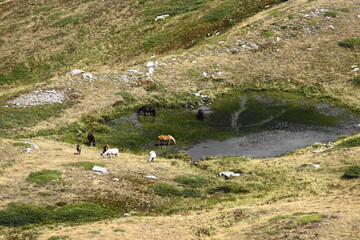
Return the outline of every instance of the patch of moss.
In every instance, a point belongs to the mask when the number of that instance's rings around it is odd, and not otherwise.
[[[29,175],[26,179],[27,181],[43,185],[50,183],[55,179],[60,179],[61,177],[61,172],[54,170],[42,170],[40,171],[34,172],[29,174]]]
[[[338,45],[345,48],[357,49],[360,48],[360,38],[348,38],[350,39],[346,39],[339,42]]]
[[[181,191],[175,187],[169,184],[165,183],[157,183],[155,184],[154,184],[152,188],[153,188],[155,194],[159,196],[166,197],[179,196],[181,195]]]

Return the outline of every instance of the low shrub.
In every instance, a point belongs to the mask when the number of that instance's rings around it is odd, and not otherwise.
[[[339,42],[338,45],[342,47],[347,48],[355,49],[360,48],[360,39],[358,38],[350,38]]]
[[[345,171],[343,176],[341,177],[347,179],[356,178],[360,177],[360,165],[355,165],[348,167]]]
[[[158,183],[153,185],[153,191],[154,191],[156,195],[164,197],[178,196],[182,195],[181,194],[180,190],[173,186],[169,184],[165,183]]]
[[[278,222],[279,220],[291,218],[290,217],[289,215],[281,215],[279,216],[274,217],[270,219],[269,218],[269,222]]]
[[[9,203],[5,210],[0,211],[0,225],[7,226],[19,226],[24,225],[44,222],[50,218],[50,213],[45,208],[38,206],[30,205],[20,202]]]
[[[52,182],[52,180],[56,179],[60,179],[61,175],[61,172],[54,170],[41,170],[41,171],[30,173],[28,177],[26,179],[27,181],[43,185]]]
[[[206,178],[199,176],[187,176],[181,175],[183,176],[178,176],[173,180],[176,182],[182,185],[184,185],[188,186],[192,188],[200,188],[208,185],[209,184],[209,180]]]

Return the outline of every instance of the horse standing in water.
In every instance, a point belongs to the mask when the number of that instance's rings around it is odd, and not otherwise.
[[[158,137],[158,145],[162,145],[162,142],[165,141],[169,144],[166,145],[170,145],[172,141],[175,145],[176,144],[176,140],[170,135],[161,135],[159,136]]]
[[[143,114],[145,117],[147,113],[148,113],[153,116],[155,116],[156,112],[155,108],[150,106],[144,106],[140,107],[137,111],[138,115],[142,114],[140,113],[143,112]]]
[[[205,113],[204,113],[203,109],[199,109],[197,112],[196,117],[198,120],[203,121],[204,121],[205,117]]]

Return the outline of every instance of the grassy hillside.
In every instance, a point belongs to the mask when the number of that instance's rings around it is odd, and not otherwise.
[[[113,1],[104,0],[50,1],[0,0],[0,226],[0,239],[263,239],[359,239],[359,135],[341,137],[335,141],[333,149],[315,154],[321,144],[315,144],[277,158],[256,159],[237,157],[206,158],[194,165],[186,154],[173,153],[175,148],[165,146],[157,148],[158,158],[154,163],[147,163],[148,156],[123,149],[116,159],[100,158],[101,144],[112,138],[137,146],[142,143],[138,133],[122,128],[116,131],[110,128],[110,123],[132,113],[142,104],[156,105],[163,118],[165,129],[151,117],[141,120],[151,128],[146,130],[151,138],[155,131],[176,129],[179,134],[193,136],[185,124],[197,128],[201,124],[189,112],[176,124],[170,113],[180,108],[196,109],[200,104],[212,104],[221,96],[251,92],[273,91],[279,97],[293,92],[299,96],[349,108],[355,112],[360,110],[359,62],[360,12],[359,5],[353,1],[303,0],[282,1],[262,0],[251,1],[217,0],[136,0]],[[66,89],[69,99],[48,105],[21,107],[11,103],[18,97],[43,91],[60,92]],[[85,143],[87,132],[96,133],[100,145],[96,147],[83,146],[83,153],[77,156],[74,143]],[[92,79],[69,75],[76,68],[94,74]],[[240,173],[240,177],[226,179],[218,176],[219,171],[234,171]],[[97,174],[90,169],[95,165],[105,167],[108,174]],[[22,140],[29,140],[41,148],[27,153],[28,144]],[[212,130],[204,127],[202,134],[203,139]],[[166,15],[163,19],[154,19]]]

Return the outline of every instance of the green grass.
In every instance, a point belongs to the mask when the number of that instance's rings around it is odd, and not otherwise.
[[[169,184],[165,183],[157,183],[155,184],[154,184],[152,188],[153,188],[154,193],[159,196],[166,197],[180,196],[181,195],[181,191],[175,187]]]
[[[299,16],[298,15],[298,14],[290,14],[287,16],[289,19],[293,19]]]
[[[328,12],[327,12],[323,15],[326,17],[336,18],[338,15],[338,14],[339,13],[330,11]]]
[[[346,147],[344,148],[355,147],[360,146],[360,137],[353,137],[355,138],[351,138],[347,140],[345,140],[336,146],[339,147]]]
[[[73,166],[81,168],[88,171],[93,169],[92,168],[96,165],[97,166],[104,167],[107,165],[103,163],[95,162],[84,161],[82,162],[77,162],[65,164],[68,166]]]
[[[270,38],[268,37],[273,37],[275,34],[275,32],[268,30],[263,32],[262,31],[262,35],[265,37]]]
[[[201,72],[198,72],[200,71],[193,69],[191,69],[187,71],[186,74],[187,76],[194,77],[200,77],[201,76]]]
[[[124,91],[116,93],[117,95],[122,96],[126,103],[131,103],[135,101],[135,99],[132,95],[131,93]]]
[[[346,39],[339,42],[338,45],[345,48],[357,49],[360,48],[360,38],[348,38],[350,39]]]
[[[285,14],[284,13],[283,11],[275,10],[269,13],[269,15],[273,17],[279,17]]]
[[[47,239],[50,240],[57,240],[68,239],[71,237],[68,235],[58,235],[56,236],[52,236],[49,238]]]
[[[193,188],[201,188],[206,186],[210,183],[209,179],[201,176],[188,176],[183,175],[175,177],[174,181],[184,186],[187,186]]]
[[[40,170],[42,171],[34,172],[30,173],[28,177],[26,179],[27,181],[35,183],[42,185],[43,185],[54,182],[51,180],[57,179],[61,179],[61,172],[54,170]]]
[[[296,223],[301,224],[308,224],[310,223],[322,221],[325,217],[324,215],[320,214],[313,214],[305,216],[304,216],[297,219],[296,222]]]
[[[80,23],[83,18],[87,15],[78,13],[79,14],[74,14],[76,15],[66,17],[56,22],[51,25],[53,27],[60,27],[58,28],[64,27],[70,24],[76,24]]]
[[[355,85],[360,86],[360,76],[356,76],[352,79],[352,83]]]
[[[125,230],[118,228],[113,230],[115,232],[125,232]]]

